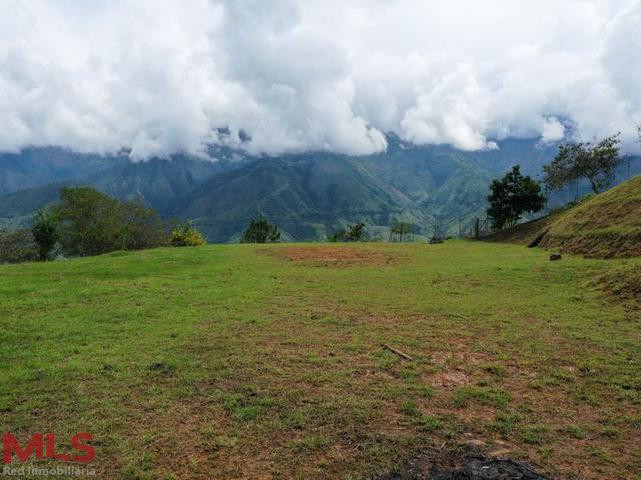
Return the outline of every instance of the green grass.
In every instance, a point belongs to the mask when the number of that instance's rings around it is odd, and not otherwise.
[[[453,452],[469,436],[488,442],[501,439],[511,445],[513,457],[535,462],[556,478],[633,478],[640,468],[641,420],[641,338],[639,307],[624,300],[614,303],[592,286],[594,277],[616,269],[638,267],[639,259],[600,261],[569,257],[550,263],[544,251],[509,245],[453,241],[440,245],[314,245],[293,247],[236,245],[142,251],[60,262],[0,267],[0,365],[0,417],[3,430],[17,433],[23,440],[35,432],[55,432],[62,440],[81,430],[94,433],[98,478],[363,478],[386,469],[421,450],[443,447]],[[412,356],[411,362],[380,347],[386,343]]]

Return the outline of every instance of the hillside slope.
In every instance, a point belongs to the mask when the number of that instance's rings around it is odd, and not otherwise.
[[[556,212],[546,217],[495,233],[485,238],[485,240],[528,245],[538,239],[540,247],[561,249],[563,252],[597,258],[632,257],[641,256],[641,176],[638,176],[605,192],[588,199],[570,209]]]
[[[542,247],[560,247],[564,251],[591,257],[605,258],[641,256],[641,175],[590,199],[570,210],[553,223],[541,242]]]

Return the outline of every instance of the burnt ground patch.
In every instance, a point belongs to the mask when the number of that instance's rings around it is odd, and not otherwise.
[[[507,459],[490,458],[476,455],[470,455],[464,457],[456,462],[444,466],[433,463],[424,458],[420,458],[409,462],[399,469],[383,476],[375,477],[375,480],[551,480],[550,477],[546,477],[537,473],[533,467],[525,463]]]

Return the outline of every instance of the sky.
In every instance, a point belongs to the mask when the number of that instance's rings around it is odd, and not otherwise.
[[[628,149],[634,148],[635,126],[641,122],[641,0],[108,0],[0,0],[0,151],[17,151],[30,146],[61,146],[83,152],[110,153],[127,150],[133,160],[184,152],[200,156],[211,143],[228,144],[255,154],[276,155],[289,152],[322,151],[361,155],[385,151],[387,131],[416,144],[449,144],[466,151],[493,149],[503,138],[536,138],[546,143],[564,139],[591,140],[621,131]]]

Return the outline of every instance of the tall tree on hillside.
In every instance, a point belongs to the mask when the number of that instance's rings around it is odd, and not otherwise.
[[[520,171],[520,166],[516,165],[501,179],[494,179],[490,186],[491,194],[487,197],[491,207],[486,212],[493,222],[493,227],[497,229],[514,226],[521,218],[524,212],[535,213],[541,210],[545,204],[545,198],[541,193],[541,186],[529,176],[523,176]]]
[[[250,221],[250,225],[246,229],[241,238],[241,243],[272,243],[280,241],[281,234],[278,228],[262,216],[260,216]]]
[[[594,145],[590,142],[580,143],[568,143],[560,146],[558,154],[552,162],[544,167],[545,176],[544,181],[549,190],[554,191],[559,190],[572,182],[584,178],[588,180],[594,193],[598,193],[609,187],[613,182],[616,169],[623,161],[619,154],[619,147],[621,142],[619,132],[617,134],[606,138]]]

